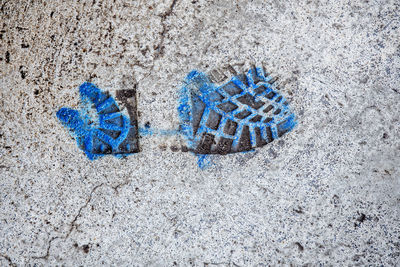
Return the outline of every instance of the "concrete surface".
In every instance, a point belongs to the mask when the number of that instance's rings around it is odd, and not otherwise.
[[[386,1],[196,1],[0,1],[0,87],[0,262],[0,266],[45,265],[85,266],[102,265],[127,266],[198,266],[331,265],[335,266],[364,265],[396,266],[400,257],[400,167],[400,4],[398,0]],[[176,108],[179,90],[187,73],[194,69],[205,71],[233,61],[265,62],[272,72],[280,77],[282,93],[287,96],[298,118],[298,127],[277,142],[250,153],[213,157],[214,165],[204,170],[197,168],[195,154],[170,151],[169,147],[185,142],[179,137],[146,136],[140,140],[142,152],[123,159],[108,157],[90,162],[54,115],[61,106],[77,107],[79,102],[78,86],[87,80],[110,92],[138,84],[139,126],[148,122],[156,129],[177,129],[179,122]]]

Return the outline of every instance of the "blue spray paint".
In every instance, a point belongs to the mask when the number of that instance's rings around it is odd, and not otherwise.
[[[180,131],[177,129],[157,129],[146,127],[140,127],[139,130],[139,136],[175,136],[180,134]]]
[[[56,113],[57,117],[63,125],[69,129],[71,135],[75,137],[79,148],[85,152],[88,158],[92,160],[108,154],[113,154],[114,156],[121,157],[133,153],[138,152],[138,144],[135,137],[137,130],[131,124],[129,119],[121,113],[117,104],[113,98],[106,93],[103,92],[93,84],[84,82],[79,89],[82,107],[80,111],[68,108],[62,108]]]
[[[198,167],[202,170],[203,170],[212,165],[213,165],[212,159],[211,159],[210,155],[201,154],[200,156],[199,154],[197,155],[198,159],[197,161]]]
[[[212,164],[209,154],[223,154],[254,151],[255,148],[263,146],[293,129],[297,124],[295,116],[291,111],[286,100],[278,91],[271,81],[272,77],[266,76],[262,68],[252,68],[245,74],[238,75],[221,85],[214,84],[206,74],[195,70],[189,73],[180,92],[178,111],[181,123],[179,129],[154,129],[149,126],[138,128],[132,101],[128,102],[130,119],[123,115],[114,99],[91,83],[83,83],[79,89],[82,107],[80,111],[63,107],[57,113],[57,117],[64,126],[68,128],[77,141],[78,147],[84,151],[90,160],[109,154],[119,157],[139,152],[138,136],[168,136],[183,135],[187,142],[187,149],[198,156],[198,166],[203,169]],[[123,90],[120,95],[125,100],[134,96],[131,91]]]
[[[297,122],[285,99],[278,91],[271,81],[272,77],[266,76],[262,68],[252,68],[245,74],[237,75],[225,83],[219,86],[215,85],[207,75],[196,70],[189,73],[186,78],[185,83],[180,92],[180,96],[178,110],[181,122],[180,129],[187,142],[188,149],[198,155],[222,154],[253,151],[256,147],[260,147],[280,137],[294,128]],[[199,162],[203,162],[205,157],[199,157]]]

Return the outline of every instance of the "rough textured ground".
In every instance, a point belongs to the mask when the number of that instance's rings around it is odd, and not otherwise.
[[[400,7],[398,0],[386,1],[200,1],[12,1],[0,0],[0,266],[29,264],[77,266],[81,265],[150,266],[231,266],[324,264],[329,265],[399,265],[400,251]],[[250,153],[213,157],[214,165],[204,170],[198,168],[194,154],[171,151],[169,147],[185,143],[179,136],[166,137],[148,136],[141,139],[141,152],[123,159],[106,157],[90,162],[54,115],[61,106],[77,107],[79,102],[78,85],[87,80],[110,92],[138,85],[139,126],[149,122],[154,129],[176,129],[179,123],[177,111],[179,89],[186,74],[194,69],[205,71],[233,61],[264,61],[273,73],[280,77],[282,92],[290,101],[299,123],[295,130],[276,142]]]

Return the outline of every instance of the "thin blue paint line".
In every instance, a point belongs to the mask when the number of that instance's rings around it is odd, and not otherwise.
[[[266,126],[264,125],[265,126],[260,126],[259,128],[260,130],[261,138],[265,140],[269,140],[268,139],[266,132]]]
[[[228,118],[226,117],[222,117],[218,128],[218,129],[215,131],[220,132],[225,136],[226,135],[223,131],[224,127],[225,127],[228,120]]]
[[[277,139],[279,138],[278,133],[277,125],[275,124],[271,125],[270,127],[273,139]]]
[[[233,148],[237,149],[239,145],[240,138],[239,134],[242,132],[244,125],[242,124],[238,124],[237,127],[235,135],[233,139],[232,146]]]
[[[254,147],[256,146],[256,138],[255,127],[254,125],[250,127],[249,128],[251,138],[250,136],[250,138],[251,146]]]
[[[139,135],[142,136],[171,136],[180,135],[183,133],[178,129],[158,129],[143,127],[139,127]]]

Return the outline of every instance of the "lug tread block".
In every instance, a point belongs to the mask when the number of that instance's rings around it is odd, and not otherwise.
[[[123,127],[123,117],[121,116],[117,116],[115,117],[114,117],[110,119],[105,119],[104,121],[109,124],[114,125],[119,127]]]
[[[227,113],[231,112],[237,109],[239,107],[231,102],[226,102],[224,103],[223,103],[217,106],[220,109]]]
[[[130,128],[127,136],[119,146],[115,154],[123,154],[136,153],[140,151],[139,145],[138,126],[137,104],[136,93],[136,89],[123,89],[116,92],[116,98],[126,107],[129,117],[130,124]],[[119,118],[123,119],[122,117]]]
[[[274,113],[274,115],[278,115],[281,111],[281,109],[277,109]]]
[[[250,118],[250,122],[258,122],[262,120],[260,119],[264,118],[260,115],[258,115],[254,116],[251,120]]]
[[[276,94],[276,93],[272,91],[270,92],[265,96],[269,99],[272,99]]]
[[[252,112],[248,110],[245,110],[235,115],[235,117],[241,120],[247,117],[252,114]]]
[[[108,114],[115,113],[120,111],[113,98],[109,97],[106,100],[96,105],[97,111],[98,109],[98,114]]]
[[[263,110],[263,112],[267,114],[267,113],[273,109],[273,107],[274,106],[270,105],[268,107]]]
[[[111,145],[96,137],[93,137],[92,144],[92,149],[91,153],[96,154],[112,154],[112,149]]]
[[[262,122],[267,123],[268,123],[272,121],[274,119],[269,117],[267,118]]]
[[[255,97],[254,97],[249,94],[245,94],[245,95],[238,97],[237,100],[243,104],[251,107],[252,108],[257,110],[262,107],[265,103],[266,102],[260,101],[255,101]]]
[[[233,143],[233,139],[225,138],[226,137],[221,137],[217,145],[216,151],[215,152],[222,155],[227,154],[231,152],[231,148]]]
[[[208,119],[206,125],[210,128],[214,130],[217,130],[219,126],[222,116],[216,112],[212,110],[211,110],[209,114]]]
[[[271,127],[266,127],[266,135],[268,139],[267,142],[268,143],[273,141],[273,136],[272,132]]]
[[[214,141],[215,136],[209,133],[203,133],[203,135],[197,147],[196,152],[196,153],[201,154],[211,154],[212,150],[211,151],[212,146],[215,142]]]
[[[256,139],[256,143],[257,147],[261,147],[267,144],[268,142],[262,138],[261,129],[259,127],[255,127],[254,132],[255,130]]]
[[[237,123],[233,121],[228,119],[225,125],[224,129],[224,133],[228,135],[234,136],[236,134],[236,130],[238,125]]]
[[[100,128],[99,130],[103,132],[107,135],[113,138],[113,139],[117,139],[120,136],[121,132],[119,131],[106,129]]]
[[[235,82],[230,81],[230,82],[220,88],[228,94],[232,96],[242,93],[243,90],[234,83]]]
[[[254,89],[254,91],[256,95],[260,95],[269,89],[264,85],[261,85],[259,86],[258,87]]]
[[[238,151],[247,151],[252,149],[251,142],[251,140],[249,126],[245,125],[243,128],[239,141],[238,146]]]
[[[257,84],[263,81],[262,77],[260,77],[257,73],[257,72],[256,68],[253,68],[252,71],[252,77],[254,84]]]
[[[118,154],[135,153],[139,152],[139,144],[137,136],[138,134],[136,129],[132,127],[129,132],[127,137],[126,138],[120,145],[118,148]]]
[[[215,83],[221,82],[222,81],[228,77],[223,73],[224,72],[216,69],[211,71],[209,77],[210,75],[210,80]]]

